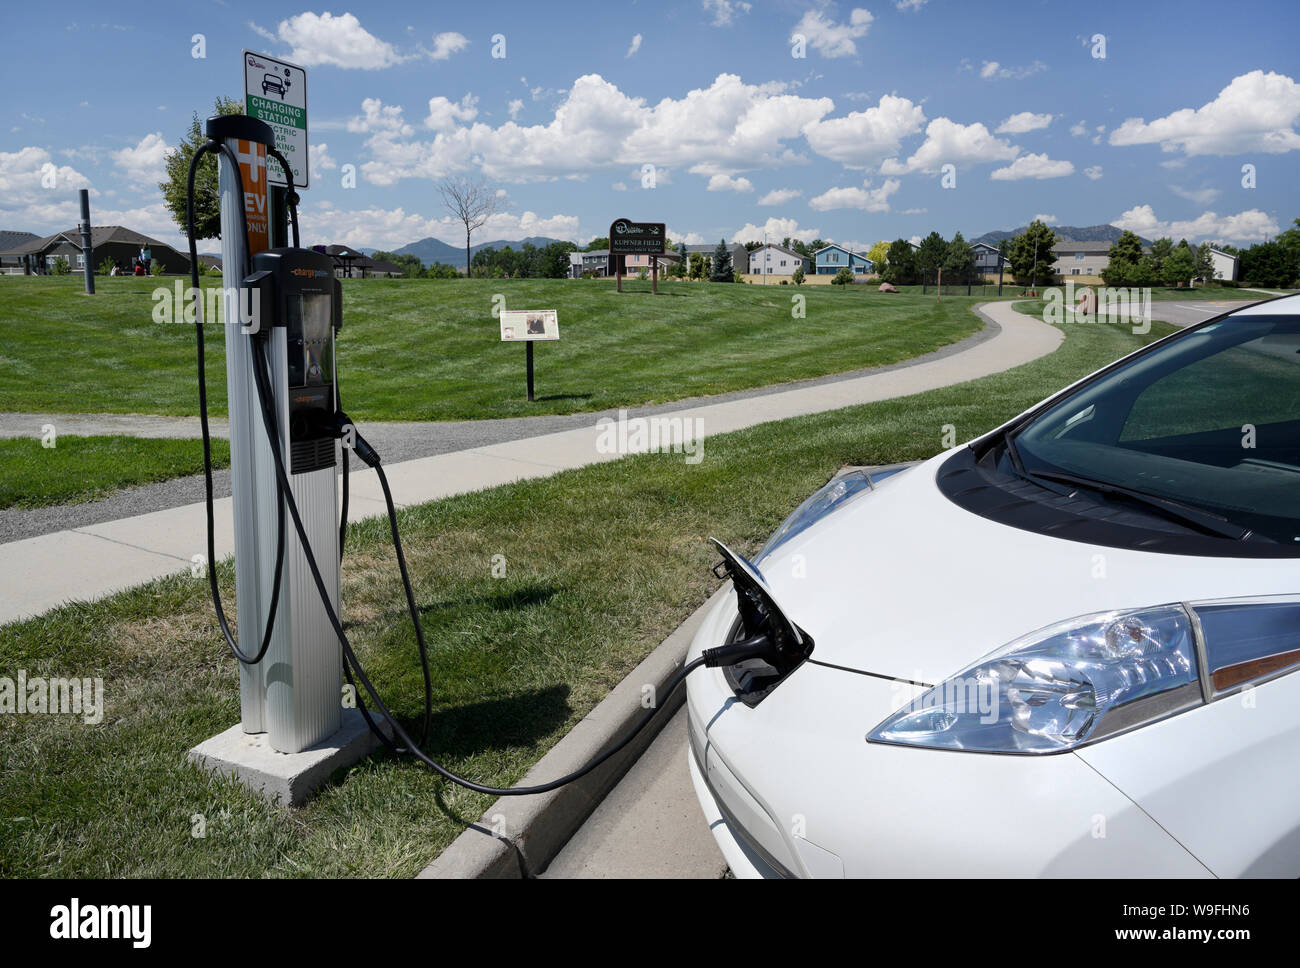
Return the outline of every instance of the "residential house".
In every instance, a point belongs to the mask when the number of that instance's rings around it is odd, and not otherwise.
[[[37,241],[40,237],[30,232],[14,230],[0,230],[0,253],[6,253],[32,242]],[[0,255],[0,273],[13,274],[23,274],[22,256],[17,255]]]
[[[1111,242],[1079,242],[1059,240],[1054,248],[1055,262],[1050,262],[1052,254],[1040,253],[1039,263],[1042,270],[1040,281],[1047,278],[1048,272],[1053,272],[1062,277],[1079,276],[1099,277],[1108,265]]]
[[[120,225],[92,226],[91,268],[96,271],[105,259],[111,259],[127,272],[131,271],[142,248],[149,249],[151,263],[159,265],[165,274],[184,274],[189,272],[189,258],[170,245]],[[0,257],[11,267],[8,271],[30,274],[49,274],[60,257],[66,259],[71,270],[77,272],[84,270],[84,258],[81,247],[81,233],[78,227],[41,238],[37,238],[0,252]]]
[[[792,275],[796,269],[802,268],[806,274],[812,268],[810,260],[791,250],[772,243],[769,243],[748,253],[748,273],[758,275]]]
[[[572,260],[573,256],[582,257],[578,274],[580,276],[584,273],[590,273],[597,276],[604,276],[609,274],[610,253],[609,249],[596,250],[571,254],[571,272],[573,264]]]
[[[1238,281],[1239,257],[1210,246],[1209,253],[1213,269],[1212,273],[1213,279],[1225,281]]]
[[[727,248],[732,260],[733,273],[742,274],[747,271],[748,261],[748,253],[743,243],[729,243]],[[692,244],[686,245],[686,258],[689,266],[689,259],[692,254],[698,253],[704,256],[711,262],[717,250],[717,243],[711,244]],[[680,257],[681,251],[681,245],[675,245],[671,247]]]
[[[984,242],[976,242],[970,246],[973,256],[973,264],[976,273],[986,275],[994,275],[998,274],[1000,263],[1005,269],[1005,263],[1001,261],[1001,255],[997,246]]]
[[[815,273],[819,275],[834,275],[846,267],[856,275],[868,275],[874,273],[876,268],[874,262],[866,256],[851,250],[841,245],[832,243],[814,252]]]

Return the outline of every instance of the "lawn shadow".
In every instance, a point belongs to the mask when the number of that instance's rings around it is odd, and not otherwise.
[[[555,394],[540,396],[535,396],[534,402],[560,401],[569,400],[589,400],[593,395],[589,393],[571,393],[569,394]]]

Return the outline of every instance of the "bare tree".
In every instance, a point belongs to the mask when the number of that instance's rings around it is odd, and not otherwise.
[[[474,181],[464,177],[449,177],[438,185],[444,206],[449,213],[464,224],[466,232],[466,276],[469,277],[471,265],[470,252],[472,232],[482,227],[488,219],[499,211],[497,192],[480,180]]]

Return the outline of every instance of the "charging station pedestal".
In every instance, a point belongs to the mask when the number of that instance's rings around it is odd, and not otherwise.
[[[333,339],[339,319],[337,283],[328,257],[313,251],[285,249],[267,251],[270,227],[266,179],[266,145],[275,142],[269,126],[246,116],[225,116],[208,120],[208,136],[229,145],[238,160],[238,171],[224,154],[218,154],[231,471],[239,642],[245,651],[256,651],[266,625],[275,574],[279,491],[272,447],[279,447],[304,528],[336,614],[341,615],[338,487],[339,441],[325,434],[318,411],[335,412]],[[274,800],[297,805],[335,770],[364,757],[378,743],[356,708],[344,708],[341,646],[324,610],[295,527],[286,519],[284,563],[275,625],[264,660],[254,665],[240,663],[241,722],[190,751],[190,759],[237,778]],[[266,342],[279,441],[268,440],[252,366],[262,337]],[[267,273],[275,286],[251,289],[244,267]],[[255,338],[245,324],[253,300],[258,302],[255,325],[269,328]],[[243,235],[240,208],[245,212],[249,235]]]

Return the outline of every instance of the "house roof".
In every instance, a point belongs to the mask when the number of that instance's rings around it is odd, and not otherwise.
[[[814,258],[821,253],[830,249],[836,249],[861,259],[868,262],[872,261],[866,254],[850,249],[843,245],[836,243],[831,243],[813,252]]]
[[[807,258],[796,252],[774,243],[768,243],[765,247],[779,251],[795,257],[795,258],[802,259]],[[763,251],[761,246],[760,249],[752,250],[755,252]]]
[[[1077,253],[1108,253],[1113,243],[1109,242],[1077,242],[1062,240],[1058,240],[1053,250],[1058,253],[1064,252]]]
[[[17,230],[0,230],[0,251],[7,251],[41,238],[34,233]]]
[[[178,251],[173,247],[158,240],[120,225],[92,226],[92,245],[97,246],[109,243],[123,243],[133,245],[146,245]],[[2,252],[6,255],[22,255],[38,253],[60,242],[81,246],[80,228],[74,228],[41,238],[34,238]]]

